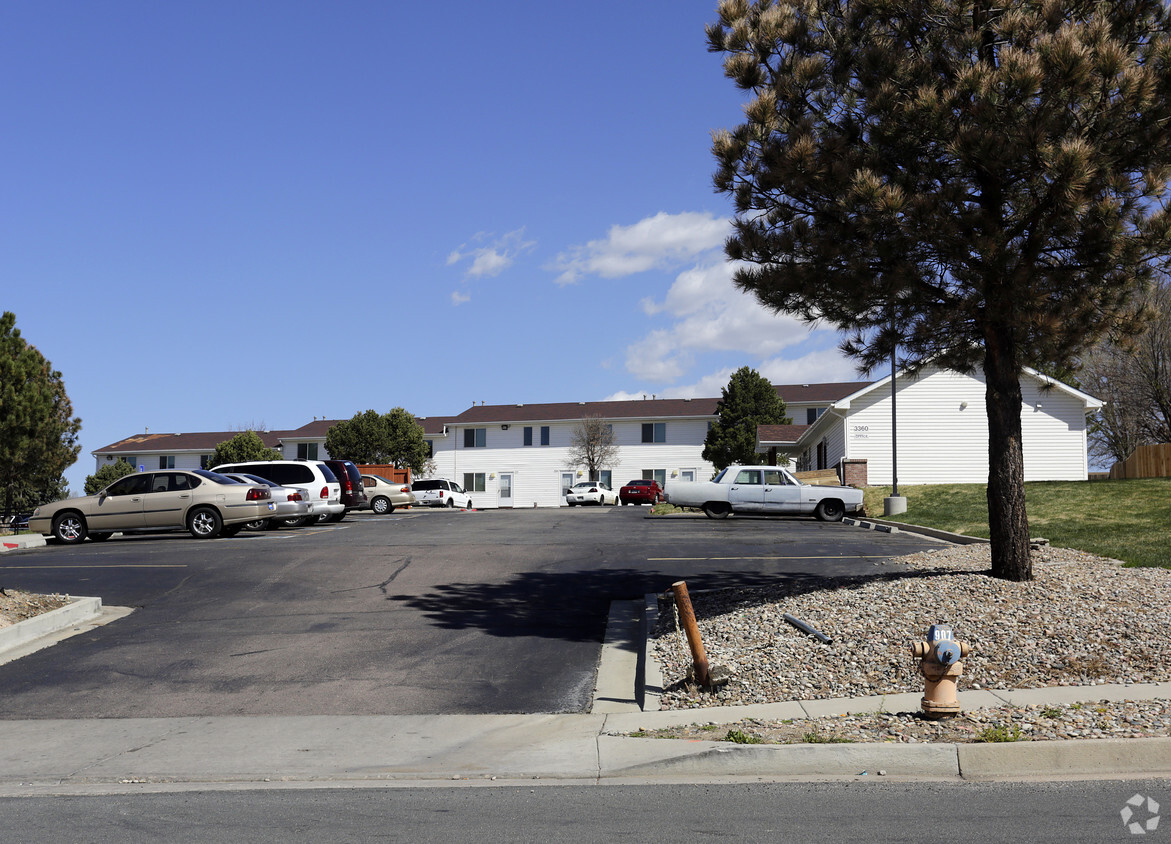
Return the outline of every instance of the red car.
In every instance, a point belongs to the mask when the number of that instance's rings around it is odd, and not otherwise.
[[[635,504],[654,504],[663,500],[663,489],[656,480],[637,479],[630,481],[620,489],[619,496],[622,505]]]

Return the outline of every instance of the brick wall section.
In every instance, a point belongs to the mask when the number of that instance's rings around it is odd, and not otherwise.
[[[868,486],[867,477],[867,463],[866,459],[844,459],[841,464],[844,477],[842,481],[844,485],[862,488]]]

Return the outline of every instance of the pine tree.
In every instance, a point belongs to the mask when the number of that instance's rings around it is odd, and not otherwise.
[[[54,498],[64,491],[63,472],[76,461],[80,448],[76,441],[82,420],[73,416],[72,405],[66,393],[60,372],[56,371],[37,349],[26,342],[15,325],[15,314],[5,311],[0,318],[0,487],[3,491],[3,504],[6,511],[31,507]]]
[[[710,50],[724,53],[725,74],[751,96],[744,125],[715,135],[716,188],[734,198],[736,218],[726,254],[740,263],[735,283],[771,309],[836,326],[848,334],[842,348],[868,371],[898,351],[908,370],[929,361],[962,371],[983,370],[989,426],[989,514],[993,574],[1016,581],[1032,578],[1024,492],[1020,377],[1024,366],[1066,368],[1106,330],[1136,330],[1134,300],[1149,284],[1156,259],[1170,250],[1166,179],[1171,171],[1171,49],[1167,8],[1154,0],[1109,3],[1049,0],[994,4],[987,0],[879,0],[822,3],[809,0],[721,0],[718,21],[708,28]]]
[[[732,375],[717,406],[717,419],[706,435],[702,457],[719,469],[735,464],[754,464],[759,461],[756,454],[757,430],[758,425],[791,424],[791,419],[787,417],[785,404],[769,381],[751,368],[744,366]]]

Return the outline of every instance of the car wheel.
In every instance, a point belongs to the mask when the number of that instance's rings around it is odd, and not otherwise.
[[[323,520],[331,523],[335,523],[340,522],[347,516],[348,510],[344,510],[340,513],[332,515]]]
[[[312,517],[310,516],[303,517],[297,517],[285,519],[283,523],[286,527],[293,528],[298,528],[308,523]]]
[[[826,499],[819,502],[815,510],[815,516],[822,521],[833,522],[841,521],[844,515],[844,506],[841,501],[834,499]]]
[[[470,510],[474,509],[472,501],[469,498],[467,501],[464,509],[469,510]]]
[[[112,536],[112,532],[89,533],[89,540],[96,542],[103,542],[107,540]]]
[[[446,507],[450,509],[454,509],[455,505],[454,504],[454,500],[453,498],[449,498],[447,502]]]
[[[55,538],[63,544],[74,544],[82,542],[88,534],[88,530],[84,517],[74,511],[58,515],[53,522],[52,531]]]
[[[238,524],[227,526],[223,526],[218,535],[220,537],[225,537],[229,538],[238,535],[244,527],[244,525]]]
[[[266,519],[262,519],[246,523],[242,525],[242,528],[249,531],[259,531],[264,530],[269,527],[270,520]]]
[[[376,496],[371,503],[371,510],[378,515],[384,515],[394,512],[394,506],[386,496]]]
[[[188,530],[195,538],[208,539],[216,537],[223,528],[221,517],[217,511],[208,507],[199,507],[188,516]]]
[[[713,502],[704,505],[702,509],[706,516],[713,519],[725,519],[731,514],[731,506],[723,502]]]

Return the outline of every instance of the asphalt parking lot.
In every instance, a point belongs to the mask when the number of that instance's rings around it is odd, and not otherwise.
[[[127,617],[0,668],[0,719],[236,715],[384,715],[579,712],[588,709],[610,601],[663,590],[683,578],[692,590],[767,583],[774,579],[869,574],[889,558],[938,545],[907,533],[887,534],[803,519],[646,518],[647,508],[615,507],[497,511],[399,511],[389,516],[353,515],[340,524],[206,541],[179,534],[115,538],[106,543],[11,552],[0,558],[0,586],[101,597],[105,604],[137,608]]]

